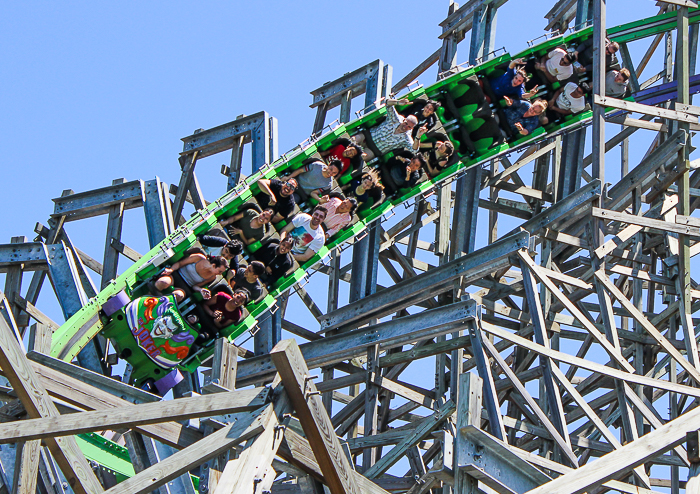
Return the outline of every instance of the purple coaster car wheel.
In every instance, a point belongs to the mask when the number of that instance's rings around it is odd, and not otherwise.
[[[124,290],[123,290],[118,293],[112,297],[111,297],[102,305],[102,309],[107,316],[110,316],[130,302],[130,299]]]

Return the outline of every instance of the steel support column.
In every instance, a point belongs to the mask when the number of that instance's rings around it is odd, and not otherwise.
[[[476,65],[478,61],[484,61],[486,56],[494,50],[495,40],[497,9],[493,3],[488,3],[481,6],[474,14],[472,25],[469,61],[471,65]]]
[[[363,298],[376,292],[377,273],[378,265],[380,238],[378,225],[376,222],[371,224],[368,228],[367,234],[353,246],[353,255],[350,288],[350,302],[354,302]]]
[[[481,186],[482,167],[476,166],[467,171],[467,174],[456,181],[456,194],[453,213],[450,248],[450,259],[455,259],[466,253],[474,252],[475,246],[479,197]]]
[[[144,211],[149,243],[151,249],[164,239],[174,230],[173,218],[169,196],[169,186],[157,177],[155,179],[144,182]]]
[[[563,137],[562,144],[561,162],[557,176],[555,195],[555,202],[560,201],[578,189],[580,186],[583,169],[583,160],[585,147],[586,133],[585,127],[567,134]]]
[[[255,355],[261,355],[268,354],[277,343],[281,340],[282,318],[283,311],[281,306],[282,301],[280,296],[275,307],[273,307],[274,312],[270,312],[263,320],[259,322],[259,329],[254,336],[254,351]]]
[[[103,270],[100,288],[103,289],[108,285],[111,280],[117,277],[119,254],[112,246],[112,240],[121,241],[121,237],[124,211],[124,204],[120,203],[110,207],[108,215],[107,231],[105,241],[105,247],[103,259]],[[126,179],[121,178],[113,180],[112,185],[117,185],[126,183]]]
[[[591,0],[577,0],[576,16],[575,27],[578,29],[583,28],[582,24],[586,23],[593,19],[594,9]]]
[[[80,259],[75,259],[69,247],[63,241],[56,244],[48,245],[49,261],[49,276],[57,298],[64,314],[66,320],[88,303],[89,297],[81,281],[77,264]],[[78,361],[81,366],[98,373],[104,373],[101,357],[97,351],[96,345],[91,342],[78,354]]]

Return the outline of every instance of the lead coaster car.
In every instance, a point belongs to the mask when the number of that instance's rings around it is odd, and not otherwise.
[[[189,354],[199,334],[198,328],[190,325],[179,311],[173,295],[158,296],[145,296],[137,298],[116,309],[109,308],[103,312],[103,317],[107,319],[102,334],[111,340],[120,358],[127,359],[133,367],[132,380],[134,385],[146,388],[150,391],[155,389],[161,396],[183,379],[177,367]]]

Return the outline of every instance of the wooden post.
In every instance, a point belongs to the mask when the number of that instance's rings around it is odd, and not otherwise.
[[[234,389],[237,366],[237,351],[234,345],[225,338],[218,338],[215,344],[214,353],[210,378],[212,383],[225,389]],[[202,465],[199,490],[202,494],[215,491],[223,471],[229,460],[229,456],[228,451],[207,462]],[[205,425],[205,434],[209,434],[213,433],[213,429],[210,425]]]
[[[460,376],[459,385],[459,390],[457,402],[457,422],[456,441],[462,441],[462,428],[469,426],[480,428],[481,422],[482,399],[483,379],[475,374],[465,373]],[[478,494],[478,481],[466,473],[455,470],[455,479],[454,494]],[[459,447],[455,448],[459,451]]]
[[[0,318],[0,366],[31,418],[52,417],[58,416],[59,412],[38,379],[24,353],[15,334],[3,318]],[[72,489],[78,494],[89,494],[102,492],[102,487],[72,436],[54,438],[47,438],[46,443],[57,462]]]
[[[15,471],[15,479],[13,482],[13,493],[18,492],[34,493],[36,491],[39,472],[39,464],[41,460],[41,440],[30,440],[23,443],[21,449],[21,453],[20,468]],[[51,343],[52,331],[50,327],[43,324],[34,324],[30,329],[30,345],[34,351],[45,353],[49,353],[51,348]],[[20,449],[18,446],[17,452],[19,455]]]
[[[293,405],[329,488],[332,494],[361,494],[352,474],[352,468],[342,448],[317,390],[310,377],[308,369],[297,344],[294,340],[284,340],[276,345],[271,354],[272,359],[281,377],[288,395]]]

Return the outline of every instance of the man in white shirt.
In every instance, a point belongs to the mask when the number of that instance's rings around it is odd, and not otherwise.
[[[548,82],[551,83],[558,81],[563,81],[569,79],[574,73],[573,67],[574,57],[570,55],[563,48],[555,48],[542,58],[539,63],[535,64],[535,68],[543,73]]]
[[[324,207],[319,205],[314,208],[311,215],[304,213],[300,213],[295,216],[291,223],[285,226],[280,236],[282,241],[289,236],[296,239],[296,244],[292,250],[291,253],[297,261],[301,263],[309,259],[321,249],[325,242],[325,236],[324,231],[321,225],[327,216],[327,211]]]
[[[557,90],[549,101],[547,113],[547,122],[542,123],[546,123],[558,120],[563,116],[579,113],[585,109],[586,105],[585,96],[590,90],[589,86],[584,83],[577,84],[569,81],[564,87]]]

